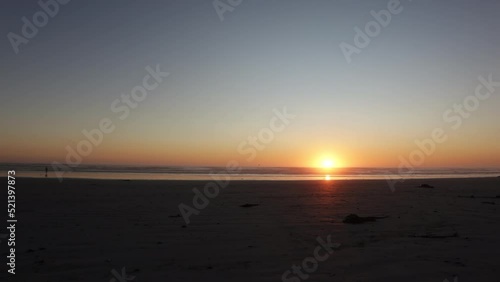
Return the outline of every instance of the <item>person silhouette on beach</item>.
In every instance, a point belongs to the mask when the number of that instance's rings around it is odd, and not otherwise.
[[[45,176],[47,179],[48,175],[48,169],[49,168],[45,167]]]

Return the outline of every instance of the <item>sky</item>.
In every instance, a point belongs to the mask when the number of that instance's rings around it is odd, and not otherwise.
[[[28,39],[23,36],[23,16],[33,24],[33,16],[43,11],[38,1],[9,1],[0,2],[0,47],[1,75],[0,162],[68,163],[68,152],[74,150],[85,164],[120,164],[218,166],[235,159],[243,166],[316,166],[328,158],[340,166],[365,167],[395,167],[419,154],[416,142],[432,138],[434,129],[441,129],[447,140],[433,143],[420,166],[427,167],[500,167],[500,86],[482,101],[471,97],[480,83],[478,76],[500,82],[500,1],[400,1],[398,13],[391,13],[391,20],[363,46],[347,60],[340,46],[343,42],[355,47],[356,26],[361,29],[374,20],[371,11],[388,10],[388,1],[279,1],[243,1],[237,6],[226,6],[238,2],[220,0],[218,7],[230,7],[225,11],[217,10],[212,1],[71,1],[66,4],[57,3],[58,11]],[[114,100],[125,106],[121,98],[144,84],[148,66],[169,73],[125,116],[112,109]],[[90,144],[82,131],[98,129],[102,119],[109,119],[114,129],[85,152],[83,143]],[[473,103],[470,110],[459,114],[453,106],[463,104],[465,100]],[[292,117],[286,123],[275,114],[284,110]],[[12,44],[12,33],[23,37],[25,43]],[[280,131],[270,128],[271,120],[280,125]],[[255,135],[259,143],[254,146],[248,140]]]

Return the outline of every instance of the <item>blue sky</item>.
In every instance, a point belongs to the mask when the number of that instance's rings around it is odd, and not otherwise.
[[[144,148],[160,148],[167,165],[176,162],[184,164],[221,164],[235,153],[240,142],[266,125],[274,108],[286,107],[298,116],[292,125],[276,139],[260,157],[263,164],[280,165],[279,159],[295,155],[293,165],[299,165],[322,154],[338,155],[346,164],[363,166],[365,156],[367,164],[376,165],[381,153],[385,155],[378,165],[397,165],[397,155],[410,151],[414,138],[425,138],[432,129],[443,124],[441,116],[447,108],[473,93],[479,75],[492,74],[500,80],[499,1],[401,1],[403,12],[392,16],[391,21],[349,65],[338,46],[342,42],[353,43],[355,26],[362,27],[373,19],[369,11],[386,9],[388,1],[244,1],[220,20],[211,1],[73,1],[61,6],[58,14],[15,54],[7,36],[10,31],[21,35],[22,17],[31,18],[40,8],[36,1],[4,1],[0,4],[2,40],[0,46],[2,96],[0,129],[5,135],[2,154],[6,160],[46,162],[63,158],[65,145],[73,145],[81,139],[81,130],[95,127],[100,118],[110,115],[109,104],[140,82],[145,73],[144,67],[158,65],[171,74],[117,129],[86,162],[114,162],[113,154],[105,153],[112,147],[129,148],[135,152],[130,159],[117,158],[116,162],[147,163],[149,154]],[[434,165],[449,165],[453,150],[468,156],[500,156],[498,114],[500,99],[497,94],[482,105],[447,145],[446,154],[435,156]],[[500,165],[488,159],[463,157],[460,166]],[[183,158],[173,152],[195,152]],[[491,148],[488,152],[473,152],[482,147]]]

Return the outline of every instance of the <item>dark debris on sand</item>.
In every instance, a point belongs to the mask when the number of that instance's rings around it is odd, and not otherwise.
[[[495,202],[483,201],[482,204],[496,205],[495,204]]]
[[[422,238],[439,239],[450,238],[459,237],[458,233],[456,232],[455,232],[451,234],[434,234],[416,235],[412,235],[408,237],[418,238]]]
[[[241,205],[240,206],[240,207],[247,208],[252,207],[259,206],[259,204],[247,204],[249,203]]]
[[[467,196],[460,195],[457,197],[461,198],[465,198],[476,199],[476,198],[481,199],[496,199],[500,198],[500,195],[494,196],[477,196],[477,197],[473,195]]]
[[[434,186],[427,184],[423,183],[425,184],[422,184],[418,187],[423,188],[436,188]]]
[[[379,217],[375,217],[371,216],[367,217],[361,217],[356,214],[350,214],[344,218],[343,223],[350,224],[361,224],[367,222],[373,222],[377,220],[378,219],[383,219],[388,217],[389,216]]]

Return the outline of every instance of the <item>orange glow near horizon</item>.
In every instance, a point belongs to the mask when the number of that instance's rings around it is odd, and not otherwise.
[[[237,145],[208,143],[197,147],[196,140],[183,143],[177,140],[171,141],[162,139],[146,141],[141,141],[142,136],[121,136],[109,135],[103,144],[94,147],[91,155],[82,157],[82,164],[106,164],[176,166],[225,166],[228,161],[236,160],[241,167],[277,167],[282,166],[314,168],[319,173],[330,176],[339,170],[349,167],[396,167],[401,164],[400,156],[409,162],[409,154],[415,150],[415,145],[402,145],[392,144],[388,146],[380,145],[354,149],[347,146],[310,143],[306,145],[297,144],[291,147],[287,142],[296,138],[289,138],[277,139],[275,144],[270,145],[261,151],[257,151],[255,158],[249,161],[249,154],[241,154],[236,150]],[[70,141],[62,138],[51,139],[39,137],[17,139],[13,137],[3,140],[0,150],[0,158],[2,163],[50,163],[56,161],[64,164],[68,155],[67,146],[75,149],[80,140],[78,135]],[[459,141],[451,140],[433,154],[425,158],[425,163],[419,167],[425,167],[500,168],[500,144],[484,142],[479,139],[470,141],[475,147],[474,151]]]

